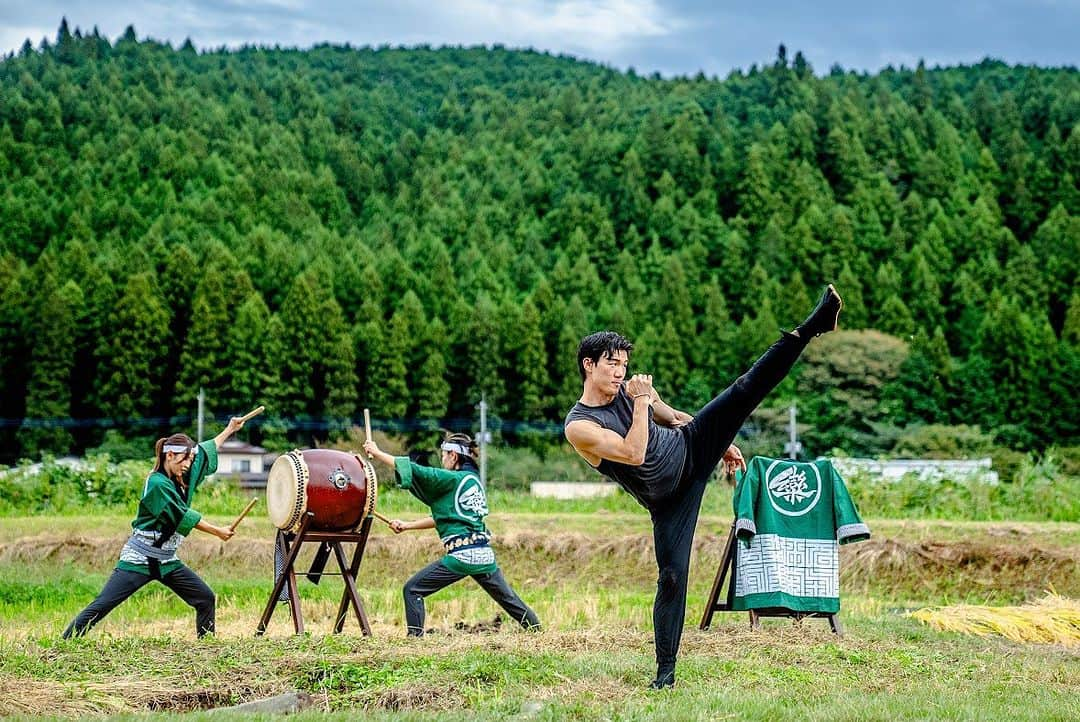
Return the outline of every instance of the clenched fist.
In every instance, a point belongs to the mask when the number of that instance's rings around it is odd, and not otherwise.
[[[652,375],[644,374],[635,374],[630,380],[626,382],[626,391],[632,397],[636,397],[642,395],[648,395],[651,401],[653,397]]]

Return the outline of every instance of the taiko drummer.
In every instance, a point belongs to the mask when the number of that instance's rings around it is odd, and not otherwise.
[[[215,632],[215,595],[211,588],[193,571],[177,558],[177,551],[182,541],[194,528],[227,541],[233,536],[234,530],[209,523],[191,505],[196,492],[206,477],[217,470],[219,447],[244,425],[244,417],[232,417],[224,430],[211,440],[197,444],[187,435],[179,433],[157,440],[155,447],[155,464],[145,483],[135,518],[132,522],[133,533],[123,546],[117,565],[99,595],[72,621],[63,634],[64,638],[83,635],[120,604],[149,582],[158,580],[196,610],[196,630],[199,637]]]
[[[475,461],[476,445],[467,434],[448,434],[441,445],[441,469],[420,465],[405,457],[395,457],[382,451],[370,439],[364,443],[364,450],[375,459],[394,468],[400,485],[431,508],[432,516],[409,522],[394,519],[389,523],[395,534],[407,530],[436,529],[447,553],[418,572],[406,582],[403,588],[408,636],[423,636],[425,615],[424,598],[443,588],[468,576],[473,578],[514,620],[526,629],[540,629],[540,623],[536,615],[509,586],[498,566],[484,519],[489,513],[485,489],[481,483]]]

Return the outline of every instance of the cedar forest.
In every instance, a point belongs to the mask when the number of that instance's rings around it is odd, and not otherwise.
[[[562,417],[580,393],[576,345],[587,332],[611,327],[633,339],[632,371],[652,373],[667,402],[691,412],[732,381],[778,334],[800,322],[829,281],[844,295],[841,331],[813,343],[792,377],[768,400],[757,424],[782,424],[787,403],[797,400],[807,453],[893,454],[921,430],[1025,451],[1080,444],[1080,76],[1076,68],[1013,66],[990,60],[971,66],[815,73],[800,53],[718,78],[643,76],[567,57],[507,48],[363,48],[324,45],[305,50],[260,47],[207,51],[139,39],[132,27],[114,42],[63,22],[55,39],[0,59],[0,444],[6,460],[91,450],[111,428],[135,435],[191,426],[200,387],[218,417],[267,404],[262,441],[302,445],[353,423],[364,406],[389,426],[407,431],[472,425],[481,396],[507,444],[560,445]]]

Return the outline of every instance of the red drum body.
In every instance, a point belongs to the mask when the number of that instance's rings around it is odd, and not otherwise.
[[[295,450],[279,457],[272,466],[267,479],[267,503],[269,519],[280,529],[294,532],[298,530],[305,515],[310,512],[313,516],[307,529],[323,531],[352,531],[374,511],[377,494],[377,480],[372,463],[346,452],[327,449],[302,450]]]

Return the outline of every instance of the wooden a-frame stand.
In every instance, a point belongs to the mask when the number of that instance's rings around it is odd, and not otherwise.
[[[338,532],[308,531],[307,527],[314,515],[309,512],[304,515],[299,528],[295,533],[278,530],[278,536],[286,555],[284,566],[276,581],[256,631],[257,636],[263,635],[277,604],[283,587],[287,584],[289,596],[288,600],[296,634],[303,634],[304,627],[294,565],[303,544],[311,542],[329,544],[337,561],[345,587],[336,617],[334,633],[340,633],[343,629],[349,605],[354,610],[363,634],[370,637],[372,632],[362,603],[357,592],[356,579],[363,556],[372,523],[372,517],[365,517],[358,531]],[[345,552],[342,547],[343,542],[356,544],[351,563],[346,564]]]
[[[706,630],[710,625],[715,611],[733,611],[736,567],[736,535],[735,522],[733,521],[728,536],[721,563],[716,574],[699,629]],[[797,621],[809,617],[827,618],[832,632],[841,638],[844,634],[837,613],[794,611],[784,607],[766,607],[748,610],[751,629],[760,630],[760,617],[789,617]],[[730,570],[730,576],[724,603],[718,602],[725,578]]]

